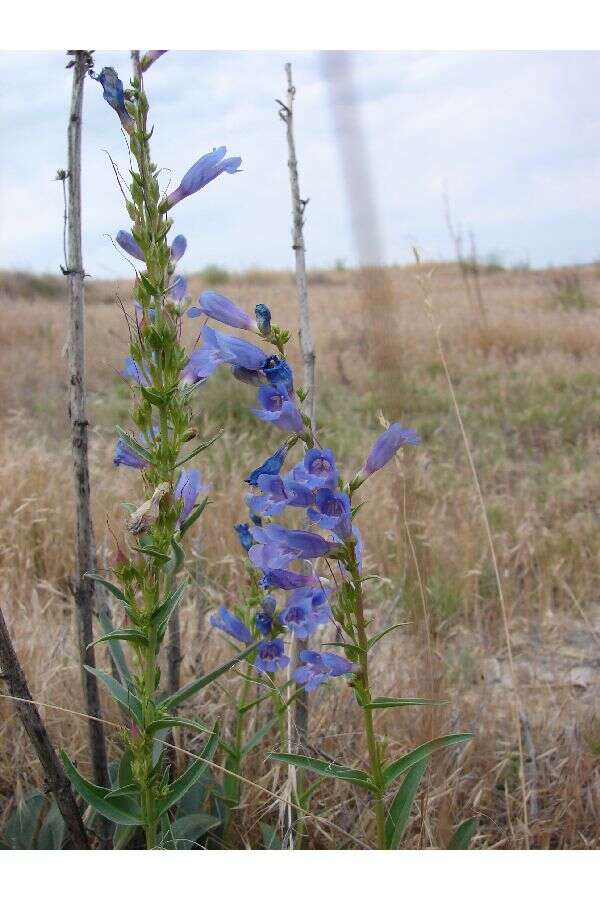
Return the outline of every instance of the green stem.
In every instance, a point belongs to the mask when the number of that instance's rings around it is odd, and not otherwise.
[[[377,840],[379,849],[385,849],[385,807],[383,798],[384,788],[381,757],[375,733],[372,710],[365,708],[364,703],[371,701],[368,666],[368,642],[364,612],[364,598],[360,574],[354,546],[351,551],[351,561],[349,567],[355,591],[357,644],[361,649],[361,673],[356,677],[360,685],[360,693],[359,700],[362,706],[364,727],[369,757],[370,772],[376,788],[374,805],[377,827]]]

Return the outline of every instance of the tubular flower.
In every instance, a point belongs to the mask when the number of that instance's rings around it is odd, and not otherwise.
[[[363,480],[387,464],[401,447],[408,444],[417,445],[421,443],[421,439],[413,429],[403,428],[400,423],[394,423],[377,438],[370,451],[361,473]]]
[[[214,627],[224,632],[236,640],[246,644],[251,643],[252,639],[251,633],[247,626],[239,619],[228,611],[225,607],[220,607],[216,613],[210,619],[210,624]]]
[[[285,359],[273,355],[267,358],[263,366],[263,371],[269,384],[276,386],[283,385],[289,394],[293,394],[293,374],[289,365]]]
[[[182,301],[187,291],[187,280],[182,276],[178,276],[169,288],[169,296],[178,303]]]
[[[230,175],[237,173],[241,164],[241,157],[225,157],[227,147],[223,146],[203,156],[190,168],[183,178],[180,184],[167,198],[165,203],[166,209],[170,209],[177,203],[200,190],[222,173],[227,171]]]
[[[279,588],[283,590],[292,590],[305,587],[316,587],[320,585],[319,577],[312,575],[308,575],[290,570],[278,568],[273,568],[265,571],[259,583],[263,589],[275,588]]]
[[[241,545],[244,550],[249,551],[254,542],[251,534],[249,525],[246,523],[239,523],[233,526]]]
[[[301,660],[305,665],[296,668],[292,674],[293,679],[299,684],[304,686],[305,690],[309,692],[326,682],[332,677],[337,677],[351,673],[354,668],[353,664],[336,654],[324,652],[320,653],[308,650],[302,650],[299,655]]]
[[[254,566],[258,569],[264,571],[284,568],[290,562],[297,558],[296,554],[288,551],[283,551],[278,547],[273,544],[263,543],[254,543],[248,552],[249,557]],[[255,530],[251,528],[251,533]]]
[[[231,327],[258,332],[258,325],[254,319],[232,301],[223,295],[212,291],[204,291],[200,296],[197,307],[191,307],[188,311],[188,317],[207,316]]]
[[[115,239],[117,243],[125,252],[143,262],[145,262],[145,256],[139,245],[131,233],[121,229],[117,234]]]
[[[201,330],[201,334],[204,340],[204,344],[191,354],[188,364],[181,375],[184,383],[194,383],[207,379],[221,364],[228,364],[233,367],[237,366],[256,371],[260,368],[266,358],[264,352],[254,345],[237,337],[226,335],[206,325]]]
[[[258,483],[258,478],[262,475],[278,475],[285,460],[288,450],[288,446],[284,444],[270,457],[266,460],[244,480],[255,487]]]
[[[253,410],[254,415],[263,420],[270,422],[281,430],[296,433],[303,431],[305,427],[301,414],[289,396],[286,388],[282,385],[263,385],[258,390],[258,400],[262,408]]]
[[[260,303],[255,306],[255,314],[256,320],[260,334],[265,337],[269,337],[271,330],[271,311],[265,304]]]
[[[177,235],[172,242],[170,249],[170,253],[172,261],[176,262],[180,260],[186,251],[187,245],[187,241],[184,235]]]
[[[284,642],[279,638],[263,641],[259,644],[257,656],[254,664],[256,668],[263,672],[275,672],[286,667],[289,663],[289,659],[284,653]]]
[[[174,496],[179,499],[183,500],[183,506],[177,522],[177,526],[179,529],[189,516],[193,509],[199,493],[203,490],[205,490],[200,473],[196,470],[189,470],[182,469],[174,491]]]
[[[295,480],[304,483],[309,487],[314,489],[325,488],[334,489],[337,481],[337,471],[334,453],[329,449],[312,448],[306,452],[303,462],[293,468],[292,473]]]
[[[139,455],[124,442],[120,437],[117,442],[113,459],[114,466],[123,465],[128,467],[140,469],[146,468],[149,464],[144,458]],[[140,432],[136,436],[138,443],[147,448],[148,443],[144,434]],[[152,438],[159,431],[156,427],[152,429]]]
[[[123,84],[114,68],[110,67],[103,68],[98,76],[93,76],[101,85],[103,89],[103,96],[105,100],[117,113],[124,129],[131,135],[133,128],[133,119],[127,111],[125,107],[125,101]]]
[[[313,593],[317,592],[310,588],[301,588],[293,591],[290,595],[283,610],[279,615],[279,621],[300,639],[305,639],[316,630],[319,625],[323,623],[323,617],[320,610],[316,612],[313,603]]]
[[[150,378],[148,373],[145,369],[141,367],[130,356],[125,359],[122,375],[127,378],[132,379],[145,386],[150,384]]]
[[[297,559],[309,559],[325,556],[337,547],[336,543],[327,540],[320,535],[310,531],[289,529],[276,524],[269,524],[262,528],[251,528],[252,534],[259,543],[273,544],[279,551],[293,553]]]
[[[316,502],[317,510],[308,509],[308,517],[315,524],[322,528],[332,531],[343,541],[352,535],[352,514],[350,500],[348,494],[341,492],[334,493],[330,488],[321,488],[316,491]]]
[[[255,515],[274,516],[279,515],[287,506],[308,507],[314,502],[313,492],[302,485],[292,481],[287,477],[283,479],[277,475],[263,475],[258,477],[258,487],[263,492],[263,496],[250,495],[245,499],[251,513]]]

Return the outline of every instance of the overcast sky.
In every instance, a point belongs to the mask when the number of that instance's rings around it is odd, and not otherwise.
[[[443,195],[447,185],[454,220],[476,235],[480,254],[497,253],[508,263],[528,259],[533,266],[591,261],[600,255],[600,53],[596,52],[404,52],[352,54],[359,105],[382,240],[383,259],[388,262],[406,262],[415,243],[426,258],[450,258],[452,250],[444,219]],[[285,95],[283,64],[291,59],[297,88],[296,125],[302,196],[308,196],[306,239],[309,265],[328,266],[340,259],[351,265],[357,258],[322,59],[315,52],[172,52],[160,59],[145,76],[155,130],[154,161],[171,170],[174,184],[200,155],[221,144],[243,159],[243,173],[223,176],[175,209],[176,230],[189,238],[184,269],[197,269],[214,262],[235,270],[253,266],[291,268],[289,189],[284,125],[277,117],[274,99]],[[57,168],[66,166],[66,128],[71,76],[60,52],[0,53],[0,267],[56,272],[61,262],[62,197],[59,184],[53,181]],[[127,171],[127,158],[116,115],[102,99],[100,86],[89,80],[84,100],[84,258],[87,272],[106,279],[132,271],[112,245],[109,236],[128,223],[105,150]],[[96,69],[112,64],[126,81],[130,67],[126,53],[97,51]]]

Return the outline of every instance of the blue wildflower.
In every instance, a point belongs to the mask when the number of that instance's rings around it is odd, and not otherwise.
[[[125,359],[122,375],[127,378],[132,379],[145,386],[149,385],[151,380],[148,372],[144,367],[139,365],[130,356]]]
[[[144,262],[145,262],[145,256],[139,245],[131,233],[121,229],[117,234],[115,239],[117,244],[126,252],[130,255]]]
[[[408,444],[417,445],[421,443],[421,439],[413,429],[403,428],[400,423],[394,423],[377,438],[370,451],[361,473],[362,481],[371,474],[385,466],[401,447]]]
[[[251,633],[247,626],[239,619],[228,611],[225,607],[220,607],[216,613],[209,620],[211,625],[224,632],[236,640],[246,644],[251,643],[252,639]]]
[[[326,624],[331,618],[331,612],[328,601],[331,590],[320,585],[317,587],[305,587],[296,589],[290,597],[290,601],[298,602],[296,601],[306,598],[310,600],[312,611],[312,616],[318,625]]]
[[[179,186],[167,197],[165,205],[166,209],[170,209],[178,202],[203,188],[223,172],[234,174],[238,171],[241,164],[241,157],[225,157],[227,147],[223,146],[203,156],[190,168],[183,178]]]
[[[232,371],[233,377],[240,382],[257,387],[263,383],[260,370],[253,370],[238,366],[233,366]]]
[[[325,556],[331,551],[336,549],[336,543],[327,540],[320,535],[310,531],[289,529],[275,523],[259,528],[252,528],[251,532],[259,543],[273,544],[281,552],[293,553],[297,559],[309,559]]]
[[[344,540],[350,537],[352,533],[352,515],[349,495],[343,492],[334,492],[329,488],[321,488],[316,491],[315,498],[317,510],[308,509],[308,516],[312,522],[322,528],[332,531],[340,538]]]
[[[299,573],[291,570],[279,568],[272,568],[265,571],[259,583],[263,589],[275,588],[279,588],[283,590],[292,590],[305,587],[319,586],[320,582],[318,576]]]
[[[172,261],[176,262],[180,260],[186,251],[187,245],[187,241],[184,235],[177,235],[171,244],[170,253]]]
[[[174,496],[179,499],[183,500],[183,506],[177,522],[177,526],[179,529],[192,512],[198,495],[205,487],[202,482],[201,474],[196,470],[189,470],[182,469],[174,491]]]
[[[258,332],[258,326],[254,319],[227,297],[214,291],[204,291],[200,296],[197,307],[191,307],[188,311],[188,316],[192,318],[202,316],[210,317],[224,324],[236,328]]]
[[[127,111],[125,107],[125,101],[123,84],[114,68],[110,67],[103,68],[98,76],[91,76],[102,85],[103,91],[103,96],[106,101],[117,113],[124,129],[131,134],[133,130],[133,119]]]
[[[117,442],[113,459],[114,466],[123,465],[133,468],[141,469],[146,468],[149,464],[145,459],[134,451],[120,437]],[[142,446],[146,448],[148,443],[144,434],[140,432],[136,436],[137,442]],[[158,427],[153,427],[151,433],[153,438],[158,431]]]
[[[262,408],[252,410],[258,418],[271,423],[282,430],[297,433],[303,431],[305,427],[302,417],[298,409],[290,399],[286,388],[282,384],[274,386],[264,385],[258,389],[258,400]]]
[[[284,653],[284,641],[278,638],[271,640],[263,641],[259,644],[257,656],[254,664],[256,668],[263,672],[275,672],[286,667],[289,663],[289,659]]]
[[[262,475],[278,475],[284,462],[289,448],[285,443],[270,457],[266,460],[244,480],[255,487],[258,483],[258,478]]]
[[[288,506],[299,507],[309,507],[314,501],[314,496],[312,491],[304,486],[294,482],[287,477],[283,479],[277,475],[263,475],[259,476],[257,485],[262,492],[262,496],[250,495],[246,497],[246,502],[251,513],[267,516],[277,516]]]
[[[205,342],[200,348],[192,353],[187,365],[182,374],[183,383],[194,383],[207,379],[221,364],[228,364],[233,367],[238,366],[252,370],[259,370],[266,357],[264,352],[254,345],[239,338],[221,333],[205,325],[200,332]]]
[[[293,374],[289,365],[285,359],[273,355],[267,358],[262,368],[269,384],[276,386],[283,385],[289,394],[293,394]]]
[[[168,51],[166,50],[150,50],[145,53],[142,57],[140,61],[140,68],[142,72],[147,70],[152,64]]]
[[[265,304],[260,303],[255,306],[255,314],[256,320],[260,334],[265,337],[269,337],[271,330],[271,311]]]
[[[298,557],[294,552],[286,551],[271,543],[257,543],[253,544],[248,552],[249,557],[254,566],[258,569],[264,571],[275,569],[283,569],[289,563]],[[255,530],[250,528],[251,533]]]
[[[309,487],[314,489],[323,488],[329,488],[334,489],[337,481],[337,471],[334,453],[330,449],[314,448],[307,451],[303,461],[292,469],[292,473],[295,480],[304,483]]]
[[[254,542],[250,530],[248,523],[237,523],[234,527],[241,545],[244,550],[249,551]]]
[[[182,276],[178,276],[169,288],[169,296],[179,304],[183,299],[187,291],[187,280]]]
[[[256,614],[255,619],[255,626],[258,632],[263,636],[267,636],[271,632],[273,624],[273,616],[266,612],[262,611]]]
[[[300,654],[300,659],[305,665],[296,668],[292,674],[293,679],[299,684],[304,686],[305,690],[309,692],[326,682],[332,677],[337,677],[351,673],[354,669],[354,665],[347,660],[335,654],[326,652],[321,653],[304,649]]]
[[[328,621],[329,609],[325,599],[321,603],[321,598],[326,596],[322,589],[306,588],[302,588],[292,591],[283,610],[279,615],[279,621],[300,639],[305,639],[316,630],[318,626]],[[317,598],[315,603],[313,598]]]

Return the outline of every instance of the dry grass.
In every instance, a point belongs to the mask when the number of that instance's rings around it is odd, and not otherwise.
[[[481,275],[489,325],[483,329],[466,302],[458,268],[444,264],[433,274],[434,305],[488,509],[506,598],[522,704],[530,726],[536,762],[526,758],[530,846],[579,848],[599,846],[600,778],[598,770],[600,674],[597,546],[600,535],[600,330],[597,325],[598,274],[591,266],[578,272],[587,308],[564,310],[553,304],[552,287],[561,272],[497,272]],[[374,665],[377,694],[416,696],[429,691],[428,661],[416,564],[425,587],[430,622],[436,692],[451,701],[432,721],[419,710],[379,712],[378,726],[398,752],[448,728],[476,731],[477,738],[463,749],[434,759],[423,832],[414,823],[408,844],[442,846],[459,820],[479,813],[478,847],[526,847],[508,668],[497,593],[477,501],[430,325],[421,303],[412,267],[390,271],[395,313],[364,308],[359,276],[352,272],[319,272],[311,286],[320,391],[319,404],[322,439],[348,460],[348,474],[359,464],[377,428],[377,409],[420,430],[425,445],[406,456],[399,475],[390,469],[367,484],[368,503],[359,517],[367,540],[368,564],[384,578],[370,593],[373,616],[382,627],[408,615],[415,624],[382,642]],[[57,295],[15,276],[2,278],[3,326],[0,336],[2,432],[0,443],[0,601],[36,698],[79,710],[81,694],[68,583],[72,562],[71,472],[66,437],[65,310]],[[223,424],[226,437],[201,460],[213,500],[190,552],[198,579],[183,608],[184,679],[229,652],[204,625],[211,605],[240,596],[244,582],[243,561],[231,526],[244,514],[242,477],[274,440],[249,415],[250,390],[221,376],[200,393],[199,425],[208,434]],[[118,530],[121,502],[135,492],[135,474],[111,469],[113,424],[126,419],[129,389],[117,375],[126,349],[115,293],[127,300],[128,284],[96,284],[89,287],[88,341],[93,497],[97,539],[102,550],[110,545],[106,518]],[[350,765],[365,756],[348,690],[336,687],[315,697],[311,710],[313,745]],[[0,805],[39,780],[39,767],[6,700],[0,716]],[[249,308],[265,301],[283,326],[295,327],[294,287],[285,272],[231,276],[223,291]],[[316,791],[313,807],[352,833],[371,833],[370,815],[352,789],[329,782]],[[277,822],[272,799],[255,789],[245,790],[238,840],[260,845],[259,821]],[[86,767],[84,721],[49,709],[44,715],[53,737]],[[230,716],[227,695],[237,684],[231,677],[213,686],[187,712],[219,717],[227,729]],[[382,317],[396,336],[398,367],[381,373],[367,329],[380,334]],[[269,789],[281,787],[283,774],[264,765],[268,741],[253,753],[246,775]],[[340,837],[315,821],[308,827],[312,847],[339,845]],[[118,711],[106,700],[106,717],[118,722]],[[119,733],[113,732],[110,751],[116,755]],[[192,293],[201,288],[201,278],[191,277]]]

